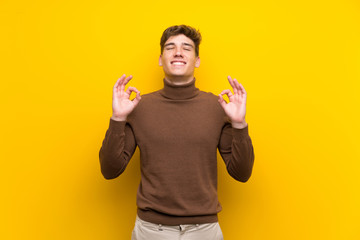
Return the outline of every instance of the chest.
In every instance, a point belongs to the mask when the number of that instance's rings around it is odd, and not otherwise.
[[[200,102],[191,103],[187,102],[160,102],[143,106],[136,113],[132,122],[133,129],[137,142],[140,147],[145,144],[166,146],[171,147],[175,145],[181,145],[215,147],[217,146],[224,121],[224,116],[222,112],[216,104],[209,102],[210,103]]]

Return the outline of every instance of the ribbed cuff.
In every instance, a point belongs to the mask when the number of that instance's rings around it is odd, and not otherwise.
[[[126,121],[116,121],[111,118],[110,117],[109,129],[110,131],[119,132],[124,132]]]
[[[248,129],[248,123],[247,126],[244,128],[240,129],[236,128],[232,128],[233,137],[235,141],[236,141],[240,140],[249,136]]]

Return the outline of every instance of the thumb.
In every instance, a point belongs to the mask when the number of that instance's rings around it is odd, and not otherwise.
[[[219,99],[218,100],[220,104],[222,107],[223,108],[225,109],[227,103],[226,102],[223,98],[221,94],[219,94]]]
[[[140,92],[137,92],[136,97],[132,100],[134,104],[135,107],[139,102],[141,99]]]

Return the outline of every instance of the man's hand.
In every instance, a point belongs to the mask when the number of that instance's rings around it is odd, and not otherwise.
[[[220,104],[223,108],[228,117],[231,119],[232,125],[235,128],[244,128],[248,125],[245,121],[246,107],[246,100],[247,94],[243,86],[235,79],[233,79],[229,76],[228,75],[228,80],[233,89],[234,95],[228,88],[227,90],[223,90],[219,95],[219,100],[218,100]],[[224,93],[225,94],[227,95],[229,99],[229,103],[226,102],[223,97]]]
[[[133,110],[139,102],[141,98],[140,96],[140,92],[134,87],[128,87],[126,91],[125,90],[125,85],[132,79],[132,75],[131,75],[126,78],[124,73],[117,81],[114,86],[113,89],[112,105],[113,113],[111,118],[116,121],[125,121],[127,117]],[[131,91],[136,93],[136,97],[132,100],[130,100]]]

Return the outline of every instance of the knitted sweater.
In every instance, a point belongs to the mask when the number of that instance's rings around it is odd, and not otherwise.
[[[250,177],[254,161],[254,153],[252,143],[248,133],[248,126],[242,129],[233,128],[224,111],[218,102],[218,97],[211,93],[204,92],[195,87],[195,79],[184,86],[176,86],[164,80],[164,88],[155,92],[143,95],[141,101],[124,122],[111,120],[99,153],[101,172],[106,179],[112,179],[118,177],[125,169],[137,146],[140,150],[141,180],[137,194],[137,213],[140,218],[149,222],[166,225],[209,223],[218,221],[217,214],[221,209],[217,194],[217,148],[225,163],[229,174],[235,179],[245,183]]]

